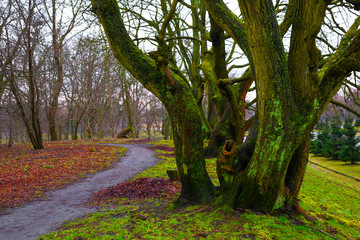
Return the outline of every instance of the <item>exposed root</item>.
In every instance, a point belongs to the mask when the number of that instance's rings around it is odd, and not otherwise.
[[[309,214],[300,206],[299,202],[296,201],[293,205],[294,210],[298,213],[303,215],[307,221],[313,222],[320,219],[318,219],[318,218]]]

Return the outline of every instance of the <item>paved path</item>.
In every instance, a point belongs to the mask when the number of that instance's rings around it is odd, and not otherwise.
[[[110,186],[116,185],[129,179],[138,173],[157,163],[157,159],[151,150],[147,149],[145,144],[124,145],[122,144],[106,144],[113,146],[122,146],[128,148],[128,152],[111,169],[97,173],[83,181],[70,185],[63,189],[52,191],[47,193],[47,198],[42,200],[38,200],[25,205],[25,206],[12,209],[7,215],[0,215],[0,240],[31,240],[51,231],[54,230],[64,222],[84,215],[88,213],[94,212],[98,209],[86,207],[83,203],[86,203],[93,193]]]

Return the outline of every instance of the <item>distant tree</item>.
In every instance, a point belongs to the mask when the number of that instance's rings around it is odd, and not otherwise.
[[[39,14],[36,10],[37,1],[29,0],[26,4],[19,1],[16,5],[16,10],[18,13],[15,24],[10,24],[5,27],[6,53],[8,63],[6,64],[7,68],[5,77],[8,79],[11,91],[15,100],[17,106],[17,110],[25,126],[29,138],[32,144],[34,149],[43,149],[43,139],[40,121],[41,107],[42,101],[41,97],[40,84],[41,76],[39,71],[42,61],[43,54],[40,48],[40,43],[43,39],[42,33],[43,21],[39,18]],[[14,53],[18,54],[16,58],[13,57]]]
[[[345,122],[343,130],[343,135],[344,135],[341,149],[339,153],[339,157],[342,161],[346,162],[350,161],[352,165],[356,163],[354,162],[360,161],[360,147],[356,145],[360,142],[359,138],[356,138],[356,131],[352,123],[353,123],[353,119],[349,118],[345,120]]]
[[[83,10],[82,1],[77,0],[68,2],[70,3],[65,5],[65,1],[61,1],[49,0],[51,1],[44,0],[43,2],[45,9],[44,13],[42,16],[47,25],[50,29],[52,38],[52,45],[54,64],[56,75],[56,80],[49,85],[51,85],[50,92],[51,97],[48,115],[49,131],[51,140],[59,140],[56,131],[56,116],[58,109],[58,103],[61,90],[64,80],[64,57],[63,52],[65,43],[71,32],[79,23],[78,21],[82,8]]]
[[[326,148],[326,145],[330,137],[330,129],[328,124],[324,123],[323,127],[322,125],[322,130],[318,135],[313,141],[311,141],[310,148],[311,154],[312,152],[315,156],[320,155],[324,155],[324,152]]]
[[[125,104],[125,108],[124,108],[127,115],[127,126],[118,133],[117,138],[126,138],[130,136],[134,133],[133,120],[133,111],[130,103],[131,99],[130,93],[129,90],[129,85],[130,85],[129,81],[126,76],[126,73],[125,68],[121,67],[122,76],[123,94],[123,101]]]
[[[330,126],[330,132],[328,140],[326,142],[325,147],[323,153],[325,157],[330,157],[335,159],[339,159],[339,153],[341,149],[342,141],[342,137],[343,135],[341,127],[342,123],[339,118],[338,116],[337,116],[333,118],[333,119]]]
[[[317,130],[323,131],[324,130],[327,128],[329,128],[329,122],[328,118],[324,118],[326,119],[324,121],[320,120],[315,126],[314,129]]]
[[[355,127],[360,127],[360,118],[357,118],[355,122],[355,126],[354,124]]]

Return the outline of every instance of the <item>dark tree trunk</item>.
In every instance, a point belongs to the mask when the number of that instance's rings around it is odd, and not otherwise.
[[[133,122],[133,115],[130,102],[131,98],[129,90],[129,88],[126,77],[126,73],[124,68],[122,68],[123,93],[125,93],[123,99],[125,103],[125,107],[127,116],[127,127],[119,132],[117,136],[117,138],[126,138],[130,136],[130,134],[134,133]]]
[[[218,83],[228,99],[232,116],[231,127],[235,129],[233,141],[227,142],[218,161],[218,171],[221,182],[220,194],[216,199],[233,207],[250,208],[268,212],[295,204],[305,170],[308,136],[327,104],[340,87],[345,77],[352,71],[360,69],[360,36],[357,31],[358,26],[351,27],[337,50],[323,66],[319,66],[318,52],[315,41],[321,27],[329,1],[293,1],[286,15],[293,19],[287,18],[281,28],[278,24],[272,0],[238,1],[243,18],[241,20],[229,10],[222,0],[204,0],[205,4],[213,19],[221,28],[229,33],[242,49],[250,63],[251,69],[247,74],[256,80],[258,125],[256,121],[248,141],[242,144],[245,129],[244,110],[244,91],[230,89],[227,85],[232,81],[221,81],[213,76],[218,73],[214,70],[213,61],[220,60],[209,53],[205,55],[201,66],[205,77],[209,79],[214,91],[214,101],[223,106],[221,93],[215,91]],[[213,187],[206,172],[203,151],[201,113],[187,81],[169,68],[169,50],[165,42],[165,34],[169,21],[174,13],[177,1],[174,1],[157,37],[158,49],[152,59],[137,48],[128,35],[123,23],[115,0],[92,0],[93,8],[103,25],[115,56],[142,84],[162,101],[170,115],[174,139],[177,166],[181,177],[182,189],[181,197],[190,202],[207,202],[213,197]],[[281,38],[292,24],[290,50],[287,57]],[[219,108],[220,114],[225,108]],[[248,89],[249,81],[244,88]]]
[[[215,125],[210,135],[208,147],[205,150],[205,155],[208,157],[213,157],[218,156],[221,151],[221,149],[227,139],[235,140],[235,134],[232,124],[231,126],[232,117],[229,100],[225,95],[225,91],[221,90],[220,95],[222,99],[220,104],[217,105],[219,122]],[[225,48],[225,36],[224,32],[212,18],[210,18],[211,22],[211,32],[210,32],[213,49],[212,68],[214,69],[216,86],[220,79],[228,79],[228,74],[226,64],[225,55],[226,57]],[[219,103],[221,101],[216,101]]]
[[[202,122],[201,121],[200,112],[195,101],[195,99],[191,101],[190,93],[178,85],[175,91],[175,97],[170,104],[166,104],[171,119],[171,123],[174,139],[175,153],[177,166],[181,180],[182,185],[182,189],[180,198],[192,203],[202,203],[210,201],[213,197],[214,187],[206,171],[204,158],[203,147]]]
[[[34,66],[33,51],[34,47],[32,41],[32,37],[31,33],[34,10],[34,5],[32,1],[29,1],[28,4],[29,10],[28,17],[26,20],[27,27],[26,32],[26,50],[27,56],[28,74],[27,78],[29,90],[28,94],[29,96],[29,117],[25,110],[24,103],[21,99],[18,86],[16,84],[14,68],[12,61],[9,62],[10,68],[10,87],[17,105],[20,112],[20,115],[24,123],[30,140],[34,149],[43,149],[42,133],[40,124],[39,115],[39,92],[35,77]],[[8,54],[10,55],[9,49]]]
[[[295,205],[298,200],[298,196],[303,180],[305,173],[306,167],[308,162],[308,158],[310,141],[310,137],[304,139],[303,143],[297,148],[293,155],[288,167],[285,180],[285,190],[289,192],[285,203],[285,207],[290,208]]]

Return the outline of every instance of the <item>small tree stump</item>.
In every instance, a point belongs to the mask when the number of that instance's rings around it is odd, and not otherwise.
[[[170,180],[170,181],[174,182],[175,181],[180,181],[180,177],[177,169],[167,169],[166,171],[168,176]]]

